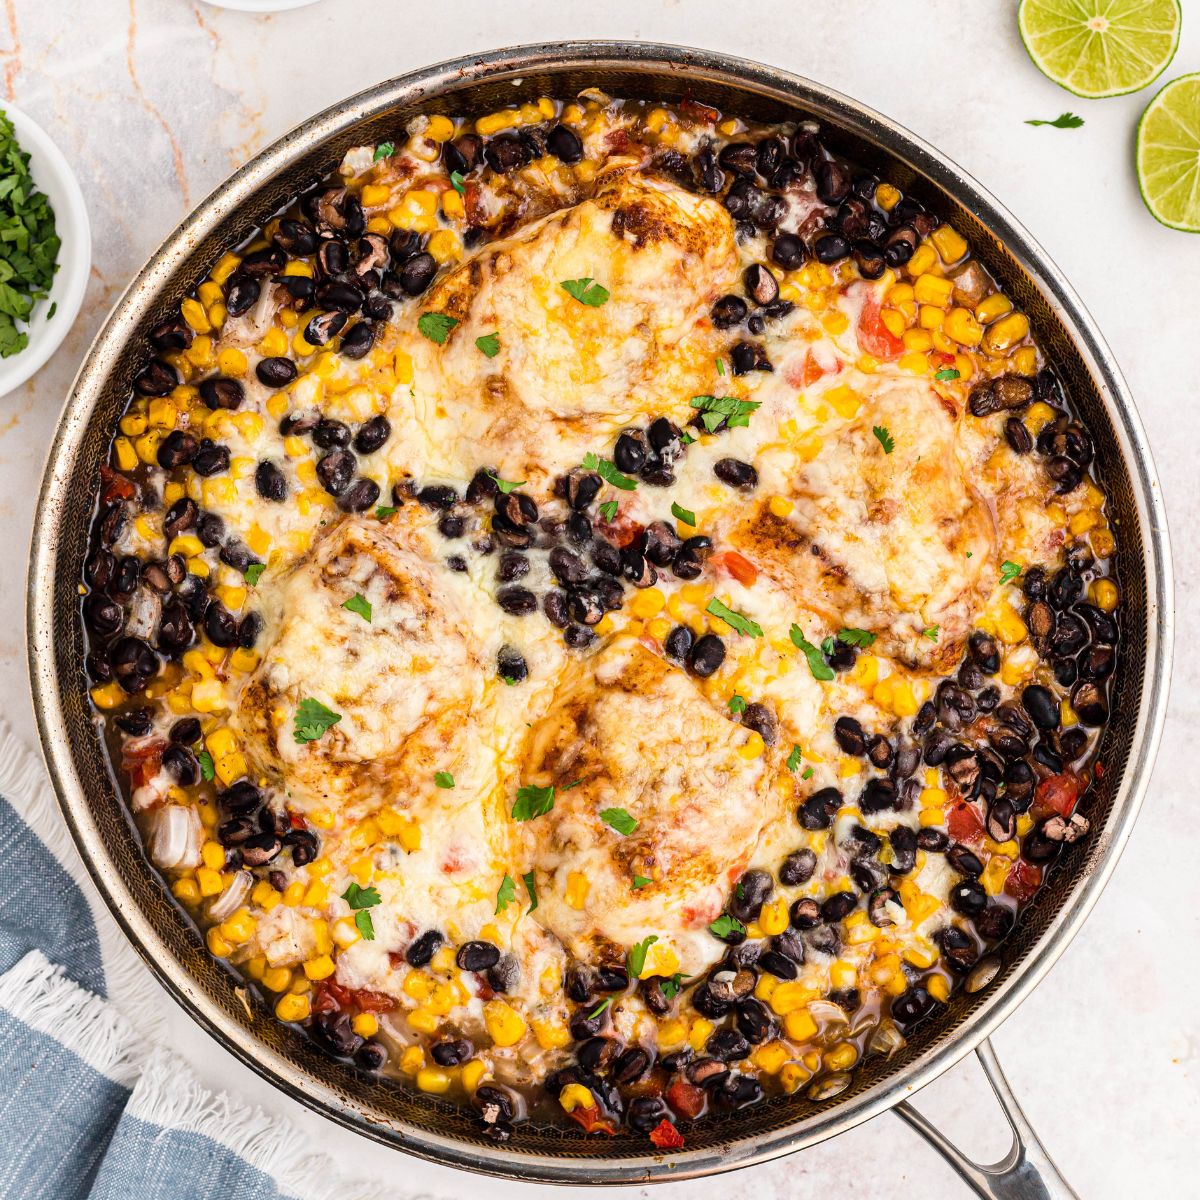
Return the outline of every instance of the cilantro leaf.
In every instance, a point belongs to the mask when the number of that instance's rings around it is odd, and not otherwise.
[[[854,628],[844,628],[836,634],[837,640],[845,644],[862,648],[869,648],[877,638],[876,634],[865,630]]]
[[[806,640],[798,625],[793,624],[789,632],[790,639],[805,656],[812,676],[819,681],[829,681],[835,678],[835,673],[825,660],[819,648]]]
[[[503,480],[491,472],[487,472],[496,484],[499,491],[505,495],[510,494],[527,483],[527,481],[509,481]]]
[[[372,620],[372,605],[360,593],[356,593],[351,598],[343,603],[341,607],[358,615],[370,624]]]
[[[246,569],[244,573],[244,577],[249,586],[255,587],[259,581],[265,569],[265,563],[251,563]]]
[[[362,910],[379,905],[381,901],[380,892],[373,886],[364,888],[352,881],[341,897],[347,902],[351,909],[355,911]]]
[[[603,503],[599,507],[599,512],[605,521],[611,523],[617,513],[618,507],[618,502],[614,500]]]
[[[599,1016],[609,1008],[613,1002],[613,997],[609,996],[599,1004],[590,1012],[587,1015],[587,1019],[592,1020]]]
[[[679,993],[682,990],[683,980],[691,977],[683,975],[681,972],[675,972],[671,977],[662,983],[661,988],[664,995],[668,1001],[673,1000]]]
[[[459,324],[458,320],[444,313],[432,312],[426,312],[421,315],[418,321],[418,331],[429,340],[440,345],[444,344],[453,328]]]
[[[635,979],[640,977],[645,967],[645,963],[649,947],[660,939],[656,935],[650,935],[630,948],[627,955],[627,963],[630,976]]]
[[[710,933],[719,938],[724,938],[733,933],[745,933],[745,927],[739,920],[727,913],[723,913],[708,926]]]
[[[450,181],[455,191],[461,195],[465,190],[464,178],[462,174],[456,170],[450,173]]]
[[[726,372],[724,361],[719,358],[716,361],[716,367],[718,375],[725,376]]]
[[[597,283],[590,277],[583,277],[578,279],[562,281],[560,286],[579,302],[590,307],[598,307],[604,304],[609,298],[609,292],[601,285]]]
[[[1023,568],[1018,564],[1006,560],[1001,565],[1001,572],[999,580],[999,584],[1006,584],[1017,578],[1021,573]]]
[[[330,728],[342,719],[341,714],[335,712],[315,699],[307,698],[300,701],[294,717],[294,738],[297,743],[304,744],[317,740]]]
[[[721,601],[714,597],[709,601],[705,611],[723,620],[732,628],[741,635],[756,638],[763,636],[762,628],[754,621],[731,609]]]
[[[1084,119],[1068,111],[1063,113],[1058,117],[1052,120],[1034,119],[1027,120],[1023,123],[1033,126],[1046,126],[1064,129],[1083,127]]]
[[[362,910],[354,913],[354,922],[364,940],[373,941],[375,937],[375,934],[372,917],[368,911]]]
[[[497,332],[482,336],[475,340],[476,347],[489,359],[493,358],[499,353],[500,347],[500,340]]]
[[[960,378],[960,372],[954,368],[944,368],[934,373],[934,378],[939,381],[946,382],[955,380]]]
[[[394,143],[390,141],[386,141],[378,144],[373,155],[373,162],[392,156],[395,151]]]
[[[503,878],[496,896],[495,915],[499,914],[507,908],[508,904],[514,900],[516,892],[515,881],[506,873]]]
[[[606,459],[601,459],[592,452],[586,452],[582,464],[584,470],[597,472],[603,480],[622,490],[630,491],[636,489],[637,481],[623,474],[613,463]]]
[[[671,508],[672,515],[678,520],[683,522],[694,528],[697,526],[697,520],[694,512],[686,509],[673,501]]]
[[[624,836],[631,834],[638,826],[638,822],[624,808],[613,807],[602,810],[599,814],[600,819],[608,826]]]
[[[377,519],[383,520],[391,516],[398,510],[393,506],[377,506],[375,510],[375,515]]]
[[[712,434],[724,423],[726,427],[748,427],[750,415],[759,408],[762,402],[741,400],[730,396],[716,397],[709,395],[694,396],[690,401],[690,406],[702,413],[701,421],[707,431]]]
[[[538,908],[538,897],[537,893],[535,872],[532,870],[522,875],[522,880],[526,889],[530,901],[530,905],[526,912],[530,913]]]
[[[736,693],[728,702],[728,707],[731,712],[735,714],[740,714],[745,712],[747,705],[745,699]]]
[[[435,786],[441,789],[449,790],[455,788],[455,780],[450,772],[440,771],[434,775]]]
[[[812,766],[808,766],[801,776],[802,779],[807,780],[813,776],[814,772],[814,768]]]
[[[632,888],[639,889],[652,883],[652,880],[648,877],[635,873],[632,880]]]
[[[512,818],[519,821],[527,821],[548,813],[554,808],[555,787],[521,786],[518,790],[516,800],[511,812]]]
[[[895,442],[893,437],[885,426],[872,426],[872,432],[881,445],[886,455],[890,455],[893,451],[895,446]]]
[[[206,749],[198,749],[196,755],[204,782],[205,781],[212,781],[215,776],[215,766],[211,753]]]
[[[798,745],[793,745],[785,764],[789,771],[795,771],[802,760],[802,753]]]
[[[933,642],[938,642],[939,631],[940,627],[935,624],[924,629],[921,636]]]

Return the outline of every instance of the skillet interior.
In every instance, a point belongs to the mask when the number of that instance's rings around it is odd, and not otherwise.
[[[1048,969],[1094,902],[1130,829],[1150,769],[1165,701],[1170,635],[1170,581],[1159,497],[1137,420],[1118,372],[1079,304],[1038,247],[954,167],[875,114],[810,82],[741,60],[663,46],[583,43],[518,49],[460,60],[377,86],[311,120],[245,167],[186,220],[132,285],[101,332],[76,381],[43,484],[29,586],[30,668],[42,741],[64,812],[100,889],[142,956],[196,1018],[243,1060],[297,1098],[364,1134],[440,1161],[523,1178],[594,1183],[689,1177],[765,1159],[828,1137],[886,1108],[951,1065],[999,1023]],[[695,1126],[685,1151],[669,1159],[649,1155],[643,1138],[585,1139],[572,1129],[524,1124],[503,1149],[483,1139],[473,1115],[385,1080],[352,1076],[257,1004],[250,1017],[234,989],[237,981],[216,962],[148,865],[109,767],[88,705],[76,589],[87,547],[95,474],[124,405],[147,330],[168,312],[170,301],[201,280],[222,252],[335,164],[348,147],[383,139],[418,112],[482,111],[542,94],[569,95],[591,85],[619,96],[697,100],[762,121],[815,118],[831,146],[919,199],[962,232],[981,261],[1030,317],[1034,333],[1095,439],[1098,465],[1112,507],[1125,620],[1112,703],[1099,754],[1106,770],[1085,807],[1095,833],[1066,855],[1007,943],[1001,976],[981,995],[956,995],[945,1014],[915,1031],[907,1047],[888,1063],[869,1057],[841,1097],[817,1105],[797,1094]]]

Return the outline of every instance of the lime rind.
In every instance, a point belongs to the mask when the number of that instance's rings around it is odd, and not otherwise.
[[[1171,63],[1178,46],[1182,17],[1179,0],[1021,0],[1018,16],[1018,28],[1028,54],[1039,70],[1054,82],[1079,98],[1094,99],[1130,94],[1152,84]],[[1104,33],[1087,29],[1087,21],[1102,17],[1110,23]]]
[[[1192,233],[1200,233],[1200,72],[1174,79],[1159,90],[1143,112],[1137,126],[1135,162],[1139,188],[1144,202],[1153,217],[1167,228]]]

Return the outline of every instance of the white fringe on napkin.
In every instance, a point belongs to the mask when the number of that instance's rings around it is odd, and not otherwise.
[[[62,815],[57,806],[42,759],[30,751],[4,720],[0,717],[0,794],[13,806],[68,875],[78,884],[92,913],[99,941],[108,995],[140,1030],[151,1038],[160,1038],[164,1032],[163,1013],[165,993],[124,937],[84,867]]]
[[[28,953],[0,978],[0,1007],[29,1028],[53,1038],[99,1073],[116,1083],[132,1088],[137,1080],[145,1047],[127,1020],[106,1002],[65,977],[60,966],[52,963],[38,949]]]

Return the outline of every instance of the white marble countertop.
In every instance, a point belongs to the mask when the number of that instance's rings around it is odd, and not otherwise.
[[[81,316],[57,358],[0,406],[0,549],[14,568],[0,573],[0,688],[5,716],[33,744],[23,631],[24,562],[43,459],[74,370],[109,306],[162,237],[227,174],[298,121],[370,83],[463,52],[524,42],[581,37],[638,38],[721,48],[811,76],[884,111],[950,154],[1025,222],[1073,282],[1113,347],[1141,407],[1173,520],[1180,628],[1170,720],[1145,811],[1113,880],[1080,937],[994,1041],[1026,1112],[1082,1197],[1182,1195],[1195,1189],[1192,1161],[1200,1117],[1200,1032],[1194,988],[1200,988],[1200,894],[1191,821],[1197,809],[1188,748],[1200,725],[1200,648],[1188,620],[1200,581],[1199,350],[1194,299],[1183,281],[1200,268],[1200,239],[1169,231],[1152,221],[1139,199],[1131,162],[1135,121],[1152,94],[1081,103],[1040,76],[1021,49],[1011,0],[816,0],[736,6],[714,0],[526,0],[516,3],[399,4],[391,0],[327,0],[297,12],[255,17],[176,0],[8,0],[0,13],[0,56],[5,94],[37,119],[73,161],[89,203],[95,241],[93,278]],[[804,1153],[733,1177],[666,1186],[672,1200],[724,1195],[859,1197],[963,1198],[968,1192],[938,1157],[895,1118],[886,1116]],[[211,1086],[224,1086],[296,1121],[353,1174],[376,1175],[398,1198],[422,1190],[445,1198],[464,1194],[464,1175],[402,1156],[334,1126],[278,1093],[214,1044],[164,995],[169,1036]],[[918,1103],[978,1155],[996,1157],[1007,1147],[1007,1131],[976,1066],[968,1063],[928,1088]],[[1200,69],[1200,6],[1188,5],[1181,46],[1167,78]],[[1025,118],[1053,118],[1069,108],[1087,119],[1077,131],[1029,127]],[[490,1181],[488,1192],[499,1200],[534,1196],[532,1186]]]

